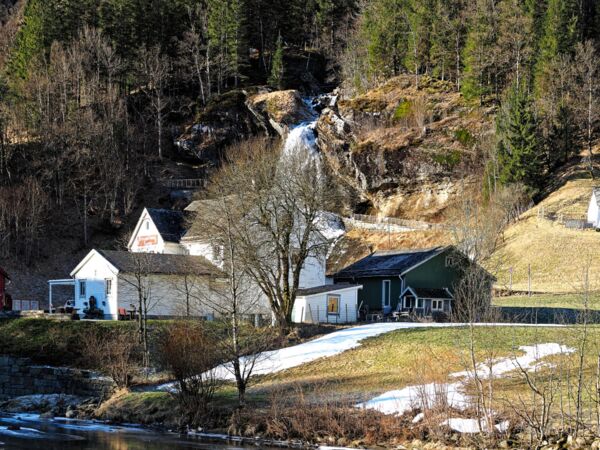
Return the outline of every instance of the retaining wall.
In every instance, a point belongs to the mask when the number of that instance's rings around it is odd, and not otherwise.
[[[96,372],[84,370],[62,367],[41,366],[32,364],[28,358],[16,358],[8,356],[0,356],[0,397],[5,399],[24,395],[43,394],[67,394],[88,397],[100,397],[109,394],[113,388],[113,381],[107,378],[99,376]]]

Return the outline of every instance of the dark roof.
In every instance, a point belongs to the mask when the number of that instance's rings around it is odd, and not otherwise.
[[[140,272],[141,271],[151,274],[192,275],[208,275],[219,276],[223,275],[222,271],[203,257],[199,256],[146,253],[135,253],[124,251],[97,250],[97,251],[121,272],[128,273]]]
[[[427,299],[448,299],[452,297],[446,289],[438,288],[412,288],[411,286],[412,292],[413,290],[417,297]]]
[[[333,277],[345,279],[351,278],[370,277],[397,276],[411,269],[417,265],[445,251],[449,247],[436,247],[427,249],[390,251],[384,251],[376,252],[360,260],[336,273]]]
[[[183,212],[166,209],[162,209],[146,208],[151,218],[163,239],[168,242],[178,243],[185,232],[184,222],[185,218]]]
[[[297,294],[299,296],[305,296],[318,294],[322,293],[331,292],[354,287],[361,287],[357,284],[343,283],[338,283],[336,284],[332,284],[319,286],[303,289],[298,289]]]

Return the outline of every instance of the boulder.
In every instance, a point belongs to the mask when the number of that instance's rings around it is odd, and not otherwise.
[[[314,114],[296,90],[287,90],[285,91],[277,91],[264,93],[260,93],[249,98],[246,103],[247,106],[264,130],[273,130],[281,136],[285,135],[291,126],[315,119]]]
[[[183,153],[205,163],[217,164],[221,158],[221,152],[226,146],[249,137],[258,133],[260,129],[252,113],[246,106],[247,94],[244,90],[234,90],[213,98],[197,115],[193,123],[176,133],[175,146]]]

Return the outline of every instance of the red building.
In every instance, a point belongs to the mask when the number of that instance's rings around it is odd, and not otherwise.
[[[6,305],[10,309],[13,307],[10,304],[10,297],[6,291],[6,286],[10,279],[7,273],[0,267],[0,310],[5,308]]]

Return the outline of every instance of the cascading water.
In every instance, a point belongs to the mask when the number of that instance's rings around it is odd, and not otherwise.
[[[282,157],[296,158],[300,161],[314,161],[321,171],[321,155],[318,148],[317,139],[315,132],[316,124],[319,117],[320,113],[324,106],[332,106],[335,102],[335,98],[327,94],[304,99],[304,101],[312,113],[312,120],[301,122],[291,127],[285,141],[283,148]]]

